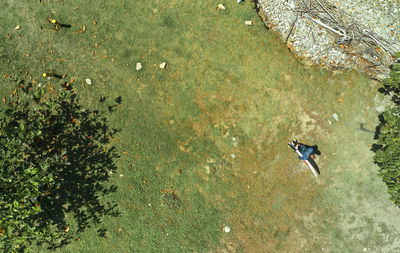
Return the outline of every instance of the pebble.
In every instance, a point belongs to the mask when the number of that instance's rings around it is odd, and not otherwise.
[[[137,62],[136,65],[136,69],[138,72],[141,68],[142,70],[142,64],[139,62]]]
[[[335,120],[338,121],[338,115],[335,113],[332,115]]]
[[[221,10],[225,10],[225,6],[224,5],[220,3],[219,5],[218,3],[218,9]]]
[[[91,79],[87,78],[88,79],[85,79],[86,84],[91,85],[92,84]]]
[[[162,62],[159,66],[161,69],[165,69],[167,65],[167,63],[166,62]]]

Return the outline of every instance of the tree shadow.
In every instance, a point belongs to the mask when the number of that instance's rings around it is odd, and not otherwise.
[[[59,165],[54,175],[55,184],[51,186],[47,185],[41,186],[43,194],[38,200],[43,211],[35,218],[39,226],[54,226],[55,230],[63,236],[56,242],[49,245],[51,250],[70,243],[76,235],[88,228],[97,226],[101,223],[104,216],[116,217],[120,215],[117,204],[111,201],[105,200],[108,195],[117,191],[117,186],[108,184],[110,171],[115,171],[117,168],[113,160],[119,157],[114,146],[109,142],[120,129],[110,129],[110,125],[106,117],[107,111],[89,110],[81,106],[72,88],[64,89],[69,97],[53,101],[56,105],[57,113],[42,131],[46,133],[41,141],[40,145],[48,147],[50,142],[56,153],[61,155],[67,162]],[[99,236],[105,236],[105,229],[98,229]]]

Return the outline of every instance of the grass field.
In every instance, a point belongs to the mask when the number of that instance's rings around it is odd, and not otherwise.
[[[55,251],[62,252],[348,252],[399,252],[400,213],[389,200],[384,183],[379,179],[369,146],[373,141],[373,135],[359,131],[359,123],[363,122],[367,128],[373,129],[378,122],[376,108],[382,105],[382,97],[377,94],[378,84],[355,72],[333,72],[303,66],[272,33],[266,30],[249,3],[239,4],[234,1],[223,1],[227,9],[219,12],[216,1],[162,0],[134,1],[123,0],[107,1],[32,1],[0,0],[0,52],[1,96],[7,98],[15,77],[34,80],[49,85],[53,83],[40,75],[50,69],[61,75],[67,74],[66,81],[75,79],[74,88],[86,107],[105,109],[121,95],[122,105],[114,112],[106,115],[112,127],[121,130],[112,141],[121,157],[115,160],[118,170],[113,172],[109,183],[117,186],[117,192],[103,199],[118,203],[119,217],[103,216],[101,226],[88,227],[78,234],[72,219],[70,232],[76,239]],[[317,160],[322,171],[318,181],[287,147],[288,140],[296,138],[307,144],[318,144],[322,154]],[[54,31],[47,20],[50,16],[72,27]],[[244,26],[244,20],[254,20],[254,27]],[[31,251],[48,251],[45,247],[39,248],[32,246]],[[136,62],[142,62],[143,69],[135,71]],[[166,61],[167,69],[160,69],[159,64]],[[93,85],[85,85],[85,78],[90,78]],[[230,233],[222,232],[225,226],[232,228]],[[339,116],[338,122],[331,117],[335,113]],[[100,96],[108,97],[105,102],[100,102]]]

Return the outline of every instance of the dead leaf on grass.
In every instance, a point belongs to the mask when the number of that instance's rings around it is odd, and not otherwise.
[[[67,226],[66,225],[65,232],[69,232],[70,228],[71,227]]]
[[[82,28],[83,33],[84,32],[86,31],[86,27],[84,25]]]
[[[22,27],[19,25],[18,25],[14,28],[14,30],[18,30]]]
[[[79,8],[78,4],[73,10],[78,10]]]
[[[120,227],[118,230],[118,232],[120,232],[124,230],[124,228]]]

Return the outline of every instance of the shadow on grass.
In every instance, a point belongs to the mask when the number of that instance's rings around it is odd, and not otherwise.
[[[87,228],[100,226],[103,216],[119,216],[117,204],[109,201],[101,200],[116,191],[118,187],[106,183],[109,181],[109,172],[118,169],[113,161],[118,155],[114,146],[110,146],[110,141],[119,130],[111,128],[105,115],[109,112],[102,113],[97,110],[89,110],[82,107],[79,102],[75,93],[70,89],[68,99],[56,99],[58,114],[50,120],[51,122],[42,131],[45,137],[38,141],[38,145],[48,147],[51,142],[55,152],[62,152],[63,158],[69,161],[60,165],[54,176],[55,185],[40,186],[43,193],[38,200],[43,211],[35,218],[40,227],[50,224],[62,235],[60,239],[50,245],[50,250],[70,243],[72,239]],[[99,236],[105,236],[105,228],[97,229]]]

